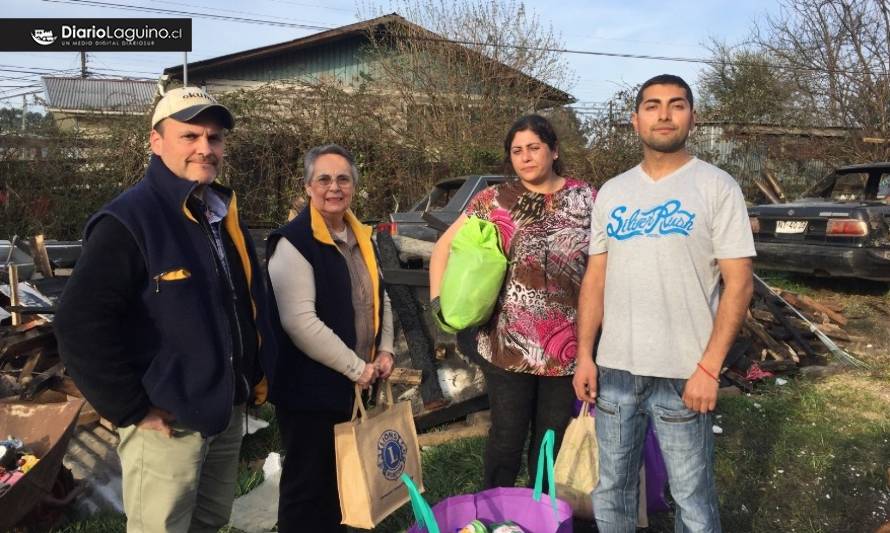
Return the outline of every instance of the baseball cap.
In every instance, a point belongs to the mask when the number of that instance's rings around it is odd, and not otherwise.
[[[218,102],[204,90],[196,87],[182,87],[168,91],[157,104],[152,119],[152,129],[164,118],[171,118],[183,122],[188,122],[201,113],[209,109],[217,109],[222,120],[224,128],[233,129],[234,125],[234,118],[229,110]]]

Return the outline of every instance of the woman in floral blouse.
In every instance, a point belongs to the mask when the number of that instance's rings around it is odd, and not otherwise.
[[[540,444],[547,429],[555,429],[557,450],[570,417],[575,396],[572,385],[576,350],[575,318],[579,291],[587,260],[590,220],[595,190],[585,183],[563,175],[557,137],[550,123],[540,115],[528,115],[517,120],[507,134],[504,144],[506,168],[519,178],[483,190],[472,199],[466,210],[436,243],[430,263],[430,290],[434,312],[438,312],[438,294],[453,237],[470,215],[493,222],[499,229],[502,247],[510,264],[494,313],[486,325],[459,333],[460,348],[480,364],[486,379],[490,402],[492,424],[484,458],[484,487],[513,486],[520,466],[523,447],[530,430],[532,440],[529,449],[529,471],[533,473]]]

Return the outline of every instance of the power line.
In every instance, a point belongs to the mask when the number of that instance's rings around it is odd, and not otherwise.
[[[317,4],[310,4],[306,3],[296,2],[285,0],[265,0],[265,1],[285,4],[292,5],[300,7],[314,7],[328,10],[344,12],[352,12],[352,9],[341,8]]]
[[[886,76],[890,74],[886,73],[875,73],[865,70],[828,69],[819,67],[758,63],[699,58],[664,56],[596,51],[562,48],[513,45],[443,38],[412,36],[411,39],[490,48],[503,48],[532,51],[562,53],[631,59],[638,59],[706,64],[714,66],[726,65],[741,66],[752,66],[765,67],[780,70],[802,71],[809,72],[839,73],[855,75],[869,74]]]
[[[0,65],[0,71],[12,72],[30,74],[50,74],[56,72],[67,72],[75,69],[64,69],[50,68],[32,67],[13,65]]]
[[[220,8],[212,6],[190,4],[177,1],[161,0],[152,0],[156,3],[159,3],[178,6],[202,9],[211,9],[216,11],[261,17],[266,17],[279,20],[288,21],[292,21],[300,23],[301,21],[288,17],[277,16],[245,11]],[[316,21],[302,21],[317,24],[322,24]]]
[[[128,4],[119,4],[108,2],[103,2],[92,0],[42,0],[46,2],[80,5],[87,5],[95,7],[102,7],[116,9],[183,16],[211,19],[232,22],[239,22],[270,25],[270,26],[287,27],[315,30],[329,30],[333,28],[323,26],[295,23],[282,22],[271,20],[254,19],[248,18],[197,12],[184,11],[151,7],[136,6]]]
[[[26,79],[38,75],[69,74],[79,72],[80,68],[65,69],[34,67],[28,67],[16,65],[0,65],[0,72],[8,72],[29,74],[29,76],[23,76],[15,79]],[[140,74],[159,75],[155,72],[124,69],[106,68],[94,68],[90,71],[99,71],[116,72]],[[39,70],[28,70],[33,68]]]
[[[36,90],[27,92],[15,94],[6,94],[0,91],[0,101],[29,95],[42,93],[42,90]]]

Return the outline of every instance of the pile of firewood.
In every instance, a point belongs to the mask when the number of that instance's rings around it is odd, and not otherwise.
[[[777,374],[794,374],[803,366],[827,364],[829,357],[833,356],[853,366],[863,365],[839,346],[865,340],[849,333],[844,328],[849,322],[843,314],[843,306],[833,303],[817,301],[807,296],[772,288],[755,276],[755,293],[742,328],[725,361],[723,376],[728,383],[750,392],[755,382]]]

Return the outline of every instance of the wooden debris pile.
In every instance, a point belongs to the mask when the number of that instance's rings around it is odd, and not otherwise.
[[[826,365],[830,357],[835,356],[852,365],[859,366],[860,362],[844,351],[842,345],[866,340],[849,333],[844,329],[849,320],[843,314],[844,306],[836,303],[817,301],[810,297],[785,290],[773,289],[755,275],[755,290],[750,307],[741,330],[726,359],[722,376],[728,383],[748,392],[752,391],[756,381],[779,374],[794,374],[803,366]]]
[[[60,357],[52,323],[55,305],[67,279],[63,276],[57,278],[57,272],[48,256],[42,236],[38,235],[30,241],[31,254],[37,269],[22,269],[20,264],[12,261],[14,253],[21,253],[15,247],[15,239],[6,245],[9,249],[5,264],[0,265],[5,283],[0,283],[0,320],[4,325],[0,326],[0,399],[30,401],[37,403],[64,402],[70,397],[82,398],[82,394],[67,375]],[[87,404],[81,411],[79,424],[90,424],[100,420],[95,411]],[[20,279],[20,273],[28,271],[30,279]]]

